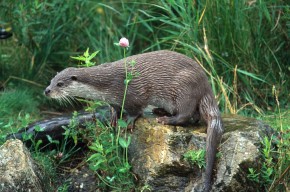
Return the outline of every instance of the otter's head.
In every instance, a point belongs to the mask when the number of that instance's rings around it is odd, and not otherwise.
[[[57,99],[60,99],[68,97],[78,96],[78,88],[76,84],[77,84],[78,80],[78,69],[76,68],[68,68],[58,73],[57,74],[51,81],[50,85],[46,88],[44,92],[46,96]]]
[[[51,98],[69,101],[68,97],[69,98],[76,97],[80,97],[86,99],[101,100],[105,100],[105,93],[92,84],[93,83],[92,78],[88,73],[89,68],[67,68],[56,75],[51,81],[50,85],[44,91],[45,95]]]

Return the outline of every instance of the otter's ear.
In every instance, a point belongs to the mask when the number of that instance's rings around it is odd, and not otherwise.
[[[71,75],[71,80],[76,81],[77,80],[77,76],[73,75],[72,77]]]

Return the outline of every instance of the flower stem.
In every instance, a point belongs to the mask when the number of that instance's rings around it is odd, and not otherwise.
[[[127,63],[126,53],[126,49],[124,47],[124,60],[125,76],[125,82],[124,80],[125,86],[123,98],[121,110],[120,117],[121,121],[123,117],[124,108],[126,97],[128,86],[128,82],[127,77],[128,79]],[[116,141],[116,145],[118,146],[119,137],[120,137],[121,128],[122,127],[118,126],[118,131]],[[125,140],[126,138],[126,129],[125,131]],[[127,154],[127,151],[126,152]]]
[[[122,106],[121,110],[120,119],[122,119],[123,115],[124,108],[126,97],[128,85],[128,79],[127,81],[128,76],[127,65],[126,50],[124,47],[124,56],[125,62],[124,60],[125,75],[125,83],[124,81],[125,85],[125,88],[123,97]]]

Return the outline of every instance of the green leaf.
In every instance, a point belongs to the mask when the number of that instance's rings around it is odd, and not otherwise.
[[[128,148],[128,147],[131,142],[131,137],[129,136],[127,141],[125,141],[127,140],[121,137],[119,139],[119,143],[122,148]]]
[[[100,168],[102,164],[106,162],[105,158],[103,157],[96,160],[98,161],[95,163],[95,166],[100,166]]]
[[[120,157],[115,156],[113,158],[112,156],[109,160],[108,158],[108,162],[109,164],[112,163],[118,159]]]
[[[262,82],[266,82],[266,81],[260,78],[256,75],[250,72],[244,71],[246,70],[238,69],[237,68],[237,72],[238,72],[245,75],[253,78],[254,79],[258,80]]]
[[[70,57],[76,60],[82,61],[86,61],[86,58],[82,56],[74,57],[72,56]]]
[[[127,144],[129,146],[131,142],[131,136],[129,134]]]
[[[42,140],[38,140],[35,147],[36,151],[39,149],[40,144],[44,143],[43,142]]]
[[[23,133],[22,136],[23,140],[26,141],[32,139],[33,134],[31,133]]]
[[[50,143],[59,144],[59,141],[57,140],[53,140],[51,136],[50,135],[46,135],[47,138]]]
[[[99,52],[100,51],[97,51],[93,53],[88,57],[88,60],[90,60],[94,58]]]
[[[85,58],[88,58],[89,56],[89,48],[86,48],[88,49],[84,52],[83,56],[84,54]]]
[[[125,139],[120,137],[119,139],[119,143],[122,148],[127,148],[127,143]]]
[[[102,153],[103,153],[103,145],[101,144],[97,141],[95,142],[94,142],[92,146],[89,146],[89,149]]]
[[[87,161],[96,160],[103,158],[101,154],[100,153],[96,153],[92,155],[87,159]]]
[[[91,164],[90,163],[89,168],[94,171],[98,171],[100,167],[101,166],[97,166],[95,165]]]
[[[132,60],[128,63],[133,67],[136,65],[136,61],[134,60]]]
[[[127,128],[128,124],[127,122],[121,119],[118,119],[118,126],[120,126],[122,128]]]
[[[41,127],[40,125],[36,125],[34,128],[36,132],[41,132],[45,130],[45,127]]]
[[[115,147],[110,147],[105,150],[105,154],[107,154],[112,153],[115,149]]]
[[[125,86],[127,83],[128,85],[131,80],[129,79],[125,79],[124,82]]]
[[[118,172],[123,173],[125,173],[129,171],[126,167],[124,167],[119,169],[118,168]]]
[[[98,148],[94,146],[89,146],[88,148],[94,151],[98,151]]]
[[[72,137],[75,145],[77,145],[78,141],[77,135],[73,135]]]
[[[126,81],[127,79],[128,81],[128,83],[132,80],[134,76],[132,72],[129,72],[127,75]]]
[[[111,183],[115,180],[115,176],[111,177],[107,176],[106,179]]]

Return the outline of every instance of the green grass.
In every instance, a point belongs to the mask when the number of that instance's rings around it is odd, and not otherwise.
[[[0,93],[0,121],[5,122],[10,118],[14,118],[14,119],[20,116],[24,116],[26,113],[30,113],[35,114],[39,113],[39,108],[38,110],[39,104],[39,100],[35,97],[34,92],[30,90],[27,88],[16,88],[14,89],[8,90],[1,92]]]
[[[78,0],[65,2],[54,1],[34,1],[23,4],[21,0],[15,0],[7,2],[2,2],[0,6],[4,8],[3,14],[7,15],[6,20],[13,28],[14,38],[17,42],[10,40],[0,49],[0,53],[4,62],[0,64],[2,75],[0,79],[2,86],[7,86],[6,81],[15,81],[14,77],[34,82],[35,86],[39,85],[45,87],[55,72],[65,67],[76,64],[69,58],[83,52],[89,47],[91,51],[101,50],[95,60],[96,64],[122,59],[122,51],[113,45],[123,36],[127,37],[130,41],[131,48],[127,55],[161,49],[172,49],[197,59],[200,64],[207,70],[209,78],[222,110],[227,113],[238,113],[242,114],[261,113],[261,110],[273,105],[275,100],[271,93],[273,84],[280,93],[281,99],[281,107],[286,106],[289,89],[289,68],[287,64],[289,55],[287,51],[288,44],[290,9],[285,2],[277,0],[272,1],[268,0],[251,2],[226,0],[218,1],[204,1],[200,2],[179,0],[178,1],[162,0],[157,2],[144,0],[136,2],[128,1],[82,1]]]
[[[286,84],[289,78],[289,69],[286,64],[289,54],[284,51],[290,43],[285,41],[285,28],[283,24],[289,16],[287,6],[278,1],[262,1],[256,2],[251,5],[244,1],[204,1],[198,3],[194,1],[177,1],[163,0],[156,4],[150,4],[151,9],[140,11],[139,23],[148,23],[153,34],[154,39],[159,39],[151,43],[151,47],[161,47],[176,50],[197,59],[202,66],[207,70],[215,93],[218,97],[221,109],[225,112],[249,114],[254,112],[261,113],[261,109],[271,105],[274,100],[271,94],[273,84],[282,93],[284,97],[281,101],[281,105],[285,106],[287,102],[286,98],[290,83]],[[286,16],[282,18],[279,14],[283,9]]]
[[[14,118],[22,114],[22,115],[26,113],[37,113],[38,111],[38,101],[34,99],[33,94],[27,89],[14,89],[16,90],[5,91],[0,93],[0,120],[4,120],[10,117],[14,117]],[[14,113],[17,111],[19,113]]]
[[[0,93],[0,143],[4,142],[6,134],[17,131],[20,128],[24,127],[30,122],[34,121],[39,117],[38,112],[39,114],[39,103],[32,92],[28,89],[15,89],[1,92]]]

